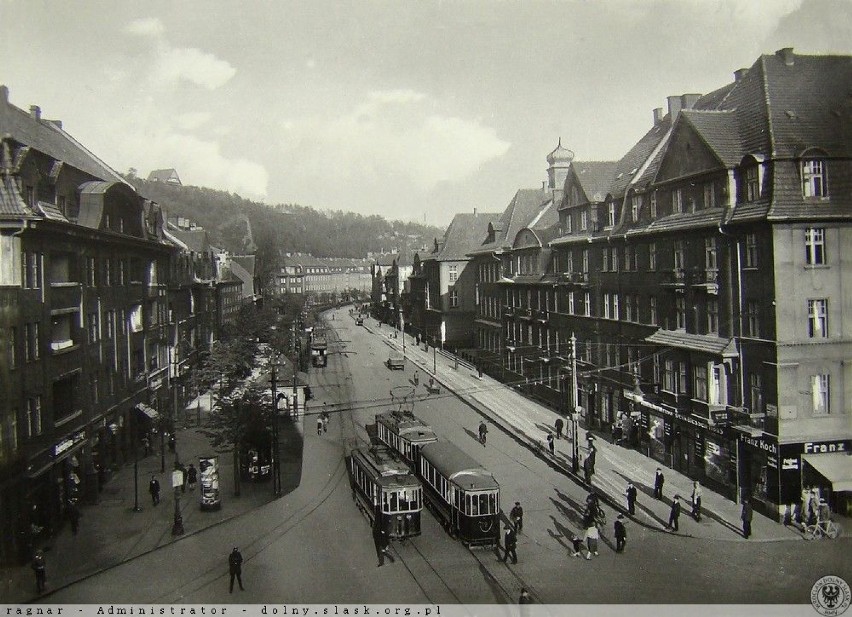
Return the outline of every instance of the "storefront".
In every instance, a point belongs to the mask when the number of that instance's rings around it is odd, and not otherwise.
[[[852,516],[852,443],[852,439],[831,440],[781,444],[779,448],[781,461],[781,467],[779,476],[780,492],[780,509],[782,513],[793,512],[796,507],[803,508],[807,505],[801,503],[803,491],[815,490],[819,498],[826,499],[831,511]]]
[[[754,428],[744,426],[735,428],[739,433],[737,441],[740,459],[739,478],[741,498],[750,497],[754,509],[775,520],[779,519],[780,487],[779,448],[776,437]]]

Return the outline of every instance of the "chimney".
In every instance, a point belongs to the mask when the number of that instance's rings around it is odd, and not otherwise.
[[[793,48],[791,47],[789,48],[783,48],[777,51],[776,50],[776,55],[783,60],[786,66],[794,66],[794,59]]]
[[[30,117],[37,121],[41,119],[41,111],[39,106],[35,105],[31,105],[30,108]]]
[[[681,95],[681,101],[682,109],[691,109],[695,106],[696,102],[700,99],[702,95],[697,93],[689,93]]]
[[[0,100],[5,103],[9,103],[9,88],[5,85],[0,85]]]
[[[653,112],[653,125],[656,126],[662,121],[663,115],[663,108],[654,108],[652,114]]]
[[[670,116],[670,121],[674,123],[681,109],[681,96],[667,96],[668,108],[668,112]]]
[[[734,72],[734,76],[735,82],[738,82],[748,74],[749,70],[748,68],[742,68],[740,69],[739,69]]]

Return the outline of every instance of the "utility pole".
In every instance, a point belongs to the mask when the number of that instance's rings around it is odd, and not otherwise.
[[[183,484],[183,473],[178,467],[176,462],[174,471],[172,473],[172,483],[174,491],[174,501],[175,505],[173,526],[171,534],[175,536],[184,534],[184,530],[180,506],[180,496]]]
[[[281,496],[282,491],[280,471],[279,448],[279,423],[278,404],[277,381],[276,368],[277,358],[274,354],[272,359],[271,374],[272,408],[273,413],[272,418],[272,436],[273,440],[272,449],[272,468],[273,494],[276,498]]]
[[[572,473],[577,474],[579,470],[578,433],[579,407],[578,402],[577,360],[576,345],[576,337],[572,331],[571,340],[571,362],[572,384],[572,390],[570,414],[572,422]]]

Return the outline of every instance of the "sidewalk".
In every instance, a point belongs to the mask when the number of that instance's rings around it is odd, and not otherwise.
[[[678,534],[682,536],[744,542],[793,541],[802,539],[801,533],[793,527],[786,527],[756,512],[753,517],[751,538],[747,540],[742,536],[741,506],[703,486],[702,519],[697,523],[690,515],[693,480],[684,475],[635,450],[612,444],[597,433],[594,442],[597,453],[592,485],[609,504],[627,516],[624,492],[630,480],[638,490],[635,515],[628,518],[649,528],[662,529],[666,527],[673,496],[679,495],[682,508]],[[551,455],[545,442],[548,432],[555,432],[555,421],[560,415],[550,408],[530,400],[504,384],[484,374],[480,379],[476,372],[438,353],[424,351],[423,346],[417,346],[413,338],[405,335],[405,354],[409,360],[430,376],[436,366],[436,381],[578,483],[586,487],[582,475],[582,463],[588,452],[585,441],[586,429],[579,429],[579,450],[580,472],[576,476],[571,473],[572,450],[570,421],[566,423],[563,439],[556,440],[555,454]],[[364,325],[373,333],[382,336],[389,346],[402,350],[404,335],[374,328],[374,319]],[[662,469],[665,479],[663,500],[653,499],[654,473],[658,467]]]
[[[256,483],[241,482],[241,497],[234,496],[233,460],[228,453],[219,454],[221,510],[200,511],[200,488],[180,494],[179,506],[183,521],[184,535],[171,536],[175,509],[175,497],[170,478],[176,455],[165,449],[165,473],[161,473],[161,457],[158,447],[156,452],[138,461],[138,492],[134,489],[135,477],[133,463],[119,469],[102,488],[96,505],[80,505],[81,516],[78,534],[73,536],[68,523],[43,545],[46,564],[46,591],[39,596],[36,592],[34,574],[28,565],[3,568],[0,572],[0,597],[3,603],[23,603],[38,599],[48,602],[51,592],[163,546],[217,525],[252,510],[273,499],[271,482]],[[217,455],[198,428],[182,428],[176,427],[176,453],[185,465],[194,462],[197,468],[199,456]],[[206,393],[186,406],[192,420],[199,414],[203,419],[209,412],[210,395]],[[161,486],[161,503],[154,507],[147,487],[152,475],[156,476]],[[133,511],[137,496],[141,511]]]

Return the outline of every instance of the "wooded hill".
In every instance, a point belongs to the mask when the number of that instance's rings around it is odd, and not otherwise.
[[[171,185],[160,182],[150,182],[135,176],[125,176],[141,195],[162,205],[170,217],[181,216],[190,219],[208,231],[212,244],[237,254],[257,253],[259,258],[268,259],[279,253],[295,252],[308,253],[318,257],[365,257],[368,252],[401,252],[410,255],[426,246],[430,246],[434,238],[443,236],[444,230],[436,227],[399,221],[389,221],[377,215],[369,216],[339,211],[320,211],[313,208],[292,204],[270,205],[246,199],[228,192],[201,187]]]

